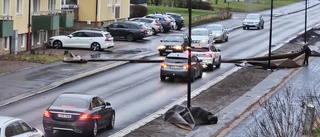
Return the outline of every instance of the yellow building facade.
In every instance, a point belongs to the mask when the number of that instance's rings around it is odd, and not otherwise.
[[[33,17],[38,16],[45,16],[53,13],[58,14],[61,10],[61,0],[0,0],[0,55],[6,54],[15,53],[28,50],[27,44],[28,34],[30,34],[30,45],[29,49],[40,47],[48,41],[49,34],[54,35],[58,30],[41,29],[37,30],[32,29],[32,21]],[[29,19],[31,25],[29,32],[28,29]],[[28,15],[30,14],[30,18]],[[29,11],[30,6],[30,12]]]

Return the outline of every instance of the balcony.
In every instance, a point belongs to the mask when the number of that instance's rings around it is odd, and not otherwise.
[[[13,23],[12,16],[0,16],[0,38],[11,36],[13,35]]]
[[[74,23],[74,11],[70,9],[70,10],[63,9],[61,14],[60,15],[60,25],[58,26],[63,27],[73,27]]]
[[[59,21],[60,17],[58,12],[50,12],[44,11],[46,12],[41,12],[33,13],[32,18],[32,31],[43,30],[54,30],[59,29],[60,22]]]

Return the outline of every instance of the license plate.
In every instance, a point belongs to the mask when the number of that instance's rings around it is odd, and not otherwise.
[[[57,116],[60,118],[71,118],[71,115],[63,114],[58,114]]]
[[[173,52],[173,50],[166,50],[166,52]]]

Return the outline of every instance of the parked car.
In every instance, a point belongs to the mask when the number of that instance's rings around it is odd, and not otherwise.
[[[143,22],[147,23],[152,27],[153,35],[157,35],[157,33],[159,33],[161,31],[162,27],[161,22],[160,24],[159,20],[148,18],[134,18],[130,19],[130,21]]]
[[[61,48],[65,47],[74,48],[88,48],[92,50],[96,51],[113,47],[114,45],[113,38],[110,34],[109,32],[97,29],[82,29],[84,30],[80,30],[70,33],[72,34],[66,35],[54,36],[49,38],[49,42],[48,43],[51,47],[56,48]]]
[[[113,129],[115,121],[115,110],[112,108],[110,103],[105,101],[99,97],[95,95],[87,94],[83,93],[65,92],[67,93],[60,94],[53,102],[44,112],[43,117],[43,126],[46,136],[52,134],[54,130],[63,131],[71,131],[77,133],[87,134],[88,137],[93,137],[97,135],[97,130],[104,128]]]
[[[221,50],[215,47],[213,43],[212,44],[208,44],[200,43],[198,44],[192,44],[191,47],[191,55],[197,56],[202,61],[201,63],[203,68],[206,68],[213,72],[214,68],[220,68],[221,64],[221,54],[220,52]]]
[[[183,52],[187,49],[188,43],[188,36],[184,34],[168,34],[161,40],[159,41],[161,42],[159,46],[158,47],[159,54],[161,57],[164,53],[179,52]]]
[[[243,21],[243,29],[249,29],[251,27],[257,27],[257,29],[264,29],[264,21],[261,14],[255,13],[250,13],[252,14],[247,14],[244,20]]]
[[[126,21],[122,22],[115,22],[111,24],[106,27],[107,31],[116,39],[125,39],[128,41],[133,41],[140,40],[146,37],[148,37],[148,28],[144,25],[140,23],[132,21]]]
[[[153,34],[153,30],[151,26],[147,23],[143,22],[137,22],[140,23],[144,25],[145,25],[145,26],[147,29],[147,37],[154,35]]]
[[[171,25],[171,19],[166,16],[162,15],[149,14],[149,15],[144,16],[144,18],[150,18],[154,19],[159,20],[160,24],[161,22],[162,28],[163,30],[160,31],[166,33],[171,30],[172,26]]]
[[[148,14],[151,15],[160,15],[165,16],[170,19],[171,30],[173,30],[177,29],[177,27],[176,23],[175,18],[169,15],[164,12],[156,12],[152,14]]]
[[[197,77],[198,78],[202,78],[202,74],[203,72],[201,63],[199,59],[195,56],[191,56],[191,66],[188,65],[188,55],[184,53],[169,53],[161,64],[160,74],[160,78],[162,82],[163,81],[168,77],[172,79],[177,78],[183,78],[188,79],[188,68],[191,67],[191,81],[195,81]]]
[[[214,43],[214,41],[212,31],[208,30],[210,29],[204,28],[195,28],[191,30],[191,35],[192,43],[205,43],[209,44]]]
[[[44,135],[42,131],[31,126],[26,122],[23,120],[19,118],[4,116],[0,116],[0,137],[44,137]]]
[[[184,17],[180,14],[167,12],[166,14],[172,16],[174,18],[177,25],[177,30],[181,30],[181,28],[185,27],[185,21]]]
[[[212,33],[214,41],[218,41],[222,42],[224,41],[228,41],[228,35],[229,35],[228,31],[225,27],[224,25],[220,24],[210,24],[205,27],[208,28]]]

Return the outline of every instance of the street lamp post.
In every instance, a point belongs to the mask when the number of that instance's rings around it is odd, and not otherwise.
[[[31,30],[30,31],[31,27],[31,22],[30,24],[31,21],[30,20],[31,16],[30,18],[31,14],[30,16],[31,12],[31,0],[29,0],[28,3],[28,22],[27,26],[28,30],[27,37],[27,51],[31,51],[31,43],[30,32]]]
[[[273,22],[272,24],[273,18],[273,0],[271,0],[271,10],[270,21],[270,25],[269,40],[269,47],[268,62],[268,66],[270,70],[271,68],[271,50],[272,36],[272,26]]]
[[[189,36],[188,39],[188,67],[189,65],[188,70],[188,78],[187,95],[187,108],[189,108],[190,110],[191,104],[191,31],[192,17],[191,15],[192,11],[191,13],[192,7],[191,0],[188,0],[188,5],[189,9],[188,7],[189,16],[188,35]]]

